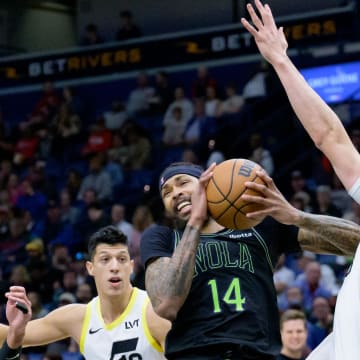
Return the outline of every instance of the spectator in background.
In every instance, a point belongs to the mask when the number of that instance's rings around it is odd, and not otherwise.
[[[147,167],[151,161],[151,155],[152,145],[143,128],[132,122],[129,122],[124,125],[120,139],[120,146],[112,148],[109,152],[110,158],[114,161],[118,161],[125,169],[132,170],[138,170]]]
[[[145,290],[145,272],[143,267],[141,263],[140,252],[140,244],[141,234],[148,228],[155,225],[154,219],[151,211],[149,207],[145,205],[138,205],[135,210],[132,219],[132,223],[133,227],[132,236],[129,242],[129,250],[131,259],[134,261],[134,265],[132,277],[131,277],[133,285],[140,288]]]
[[[134,229],[132,224],[126,220],[125,216],[126,214],[126,209],[124,205],[122,204],[115,204],[112,206],[111,213],[111,223],[119,230],[126,235],[130,247],[131,243],[130,242],[133,236],[133,233]]]
[[[272,155],[270,151],[264,148],[261,135],[259,133],[255,133],[250,136],[250,148],[252,152],[249,157],[249,159],[259,164],[270,176],[273,174],[274,170],[274,163]]]
[[[192,118],[188,122],[184,134],[184,140],[187,146],[193,146],[197,144],[203,139],[206,141],[209,130],[207,127],[208,120],[205,114],[205,105],[203,100],[199,99],[194,101],[194,114]]]
[[[218,116],[228,115],[235,114],[240,112],[244,104],[244,100],[242,96],[237,94],[235,84],[231,83],[230,83],[226,86],[225,90],[226,94],[226,98],[221,103],[218,110]]]
[[[308,313],[310,313],[312,308],[312,304],[315,297],[322,296],[326,298],[326,299],[330,299],[332,295],[331,292],[320,283],[321,275],[321,268],[320,264],[316,261],[310,261],[305,267],[304,277],[297,278],[294,284],[300,288],[304,296],[304,310]]]
[[[148,84],[148,75],[144,72],[138,73],[137,82],[137,87],[130,92],[129,97],[127,104],[127,111],[130,116],[142,115],[146,115],[149,113],[151,101],[154,95],[155,89]]]
[[[285,254],[282,254],[279,258],[276,266],[275,269],[273,277],[274,279],[275,288],[277,292],[278,300],[280,299],[280,298],[284,293],[287,287],[294,282],[295,278],[295,274],[293,270],[286,266],[285,262],[286,258],[285,259]]]
[[[114,101],[113,99],[111,106],[111,110],[107,111],[104,112],[103,117],[105,122],[105,126],[108,130],[112,130],[111,131],[120,129],[124,124],[128,118],[128,117],[125,106],[121,100],[117,99],[115,99]]]
[[[16,166],[21,167],[29,163],[33,160],[35,160],[35,156],[38,149],[40,139],[35,132],[28,129],[24,129],[26,130],[21,131],[17,140],[15,144],[13,156],[13,162]]]
[[[86,252],[87,242],[91,234],[95,232],[99,229],[103,227],[109,225],[110,221],[109,217],[105,210],[105,207],[101,201],[95,201],[89,205],[87,209],[86,216],[79,224],[77,228],[78,236],[80,240],[78,244],[77,251],[85,253]]]
[[[111,148],[112,144],[112,134],[110,130],[105,127],[105,123],[103,118],[99,118],[90,128],[90,132],[86,143],[82,149],[82,155],[91,155],[102,152],[102,151],[106,151]]]
[[[83,200],[84,194],[86,190],[91,189],[95,190],[96,196],[98,200],[107,202],[112,200],[112,181],[109,174],[103,169],[103,165],[101,160],[99,156],[94,156],[90,159],[89,170],[89,174],[84,177],[81,183],[80,189],[76,199]]]
[[[300,287],[293,284],[288,284],[287,288],[284,290],[283,294],[279,297],[278,304],[279,309],[281,313],[289,309],[305,310],[304,309],[304,297],[302,291]]]
[[[158,71],[155,76],[155,91],[153,96],[150,100],[150,104],[151,106],[152,112],[157,113],[164,113],[172,101],[173,99],[172,94],[174,93],[174,89],[170,86],[168,73],[164,71]]]
[[[206,96],[206,90],[209,86],[215,88],[213,89],[217,90],[217,81],[213,78],[210,75],[208,70],[206,66],[202,65],[204,66],[199,66],[197,70],[197,76],[192,85],[192,95],[193,99],[200,99],[205,100]]]
[[[187,119],[183,116],[182,107],[174,107],[172,110],[171,116],[167,117],[163,124],[164,126],[164,132],[162,140],[166,146],[175,146],[182,145],[184,141],[184,134],[187,123]]]
[[[40,97],[38,101],[37,101],[29,118],[27,121],[20,122],[19,127],[21,131],[29,130],[36,131],[43,128],[49,128],[51,124],[51,120],[56,112],[61,102],[59,95],[57,94],[51,81],[48,81],[43,84],[43,92]]]
[[[28,297],[31,303],[32,315],[31,319],[33,320],[36,319],[40,318],[46,315],[49,311],[48,309],[43,306],[41,295],[39,292],[33,291],[29,291],[28,293]]]
[[[65,181],[66,188],[67,188],[70,194],[72,202],[73,201],[75,201],[81,185],[82,179],[80,174],[77,170],[73,169],[69,169]]]
[[[72,205],[72,201],[70,192],[67,188],[63,188],[60,193],[60,199],[59,204],[61,216],[61,221],[65,223],[76,224],[79,218],[80,214],[80,209]]]
[[[63,103],[60,107],[58,112],[54,118],[54,129],[53,152],[57,158],[63,158],[63,152],[66,151],[67,153],[67,158],[63,159],[67,161],[69,157],[74,155],[71,152],[71,151],[79,140],[81,129],[81,120],[78,114],[74,113],[69,104]]]
[[[218,96],[216,88],[212,86],[207,86],[206,90],[205,99],[205,112],[206,116],[211,117],[216,117],[219,115],[219,111],[221,103],[221,101],[219,97]]]
[[[142,36],[141,30],[140,30],[139,26],[134,23],[133,16],[132,12],[128,10],[120,11],[121,26],[119,30],[117,31],[116,35],[116,39],[117,41],[121,41],[136,38]]]
[[[307,320],[305,315],[302,311],[298,310],[291,309],[286,311],[281,315],[280,320],[280,330],[282,343],[282,347],[280,353],[276,358],[276,360],[302,360],[304,359],[303,355],[309,352],[306,347],[307,331]]]
[[[35,222],[44,219],[46,211],[47,198],[42,192],[35,190],[32,183],[26,178],[21,182],[22,190],[22,194],[17,198],[16,206],[24,210],[28,210],[31,214]]]
[[[91,23],[87,25],[86,26],[84,35],[80,43],[80,45],[85,46],[89,46],[93,45],[102,44],[104,41],[102,37],[99,33],[99,32],[98,28],[96,24]]]
[[[341,217],[342,215],[341,211],[332,203],[331,196],[331,188],[327,185],[319,185],[316,189],[316,199],[314,207],[314,213],[333,216],[337,217]]]
[[[93,293],[91,287],[88,283],[85,283],[78,285],[76,292],[76,299],[78,303],[81,303],[86,304],[92,299],[93,295]]]
[[[169,106],[166,111],[164,118],[163,124],[166,125],[166,124],[173,115],[173,109],[178,107],[181,108],[182,120],[182,122],[187,124],[188,122],[192,117],[194,113],[194,107],[192,101],[185,97],[185,95],[183,87],[179,86],[175,89],[174,96],[174,100]]]

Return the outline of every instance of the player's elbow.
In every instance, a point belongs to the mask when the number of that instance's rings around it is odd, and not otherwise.
[[[176,319],[179,310],[175,304],[170,301],[164,301],[154,307],[154,311],[155,311],[157,315],[172,322]]]

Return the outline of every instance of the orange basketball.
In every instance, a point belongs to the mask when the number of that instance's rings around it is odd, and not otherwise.
[[[261,210],[261,205],[254,203],[250,203],[246,202],[240,198],[242,194],[255,195],[259,195],[259,193],[245,187],[244,183],[248,181],[264,184],[261,178],[257,176],[256,171],[261,169],[260,165],[252,161],[245,159],[230,159],[218,164],[213,171],[213,176],[208,185],[206,191],[209,211],[212,217],[220,224],[231,229],[246,229],[254,226],[261,222],[261,220],[254,220],[246,217],[246,213]]]

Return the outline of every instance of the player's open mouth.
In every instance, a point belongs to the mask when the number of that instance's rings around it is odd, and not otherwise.
[[[187,206],[190,206],[191,204],[191,202],[189,201],[184,201],[180,203],[179,203],[176,208],[177,211],[180,212],[181,212],[181,210]]]
[[[118,277],[113,277],[109,279],[109,282],[115,285],[121,282],[121,279]]]

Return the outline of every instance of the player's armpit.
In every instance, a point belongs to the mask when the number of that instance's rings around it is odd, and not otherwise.
[[[340,218],[328,216],[304,213],[300,224],[296,224],[299,226],[298,240],[301,246],[305,250],[309,250],[313,252],[340,255],[353,255],[360,241],[360,227],[356,223]]]

